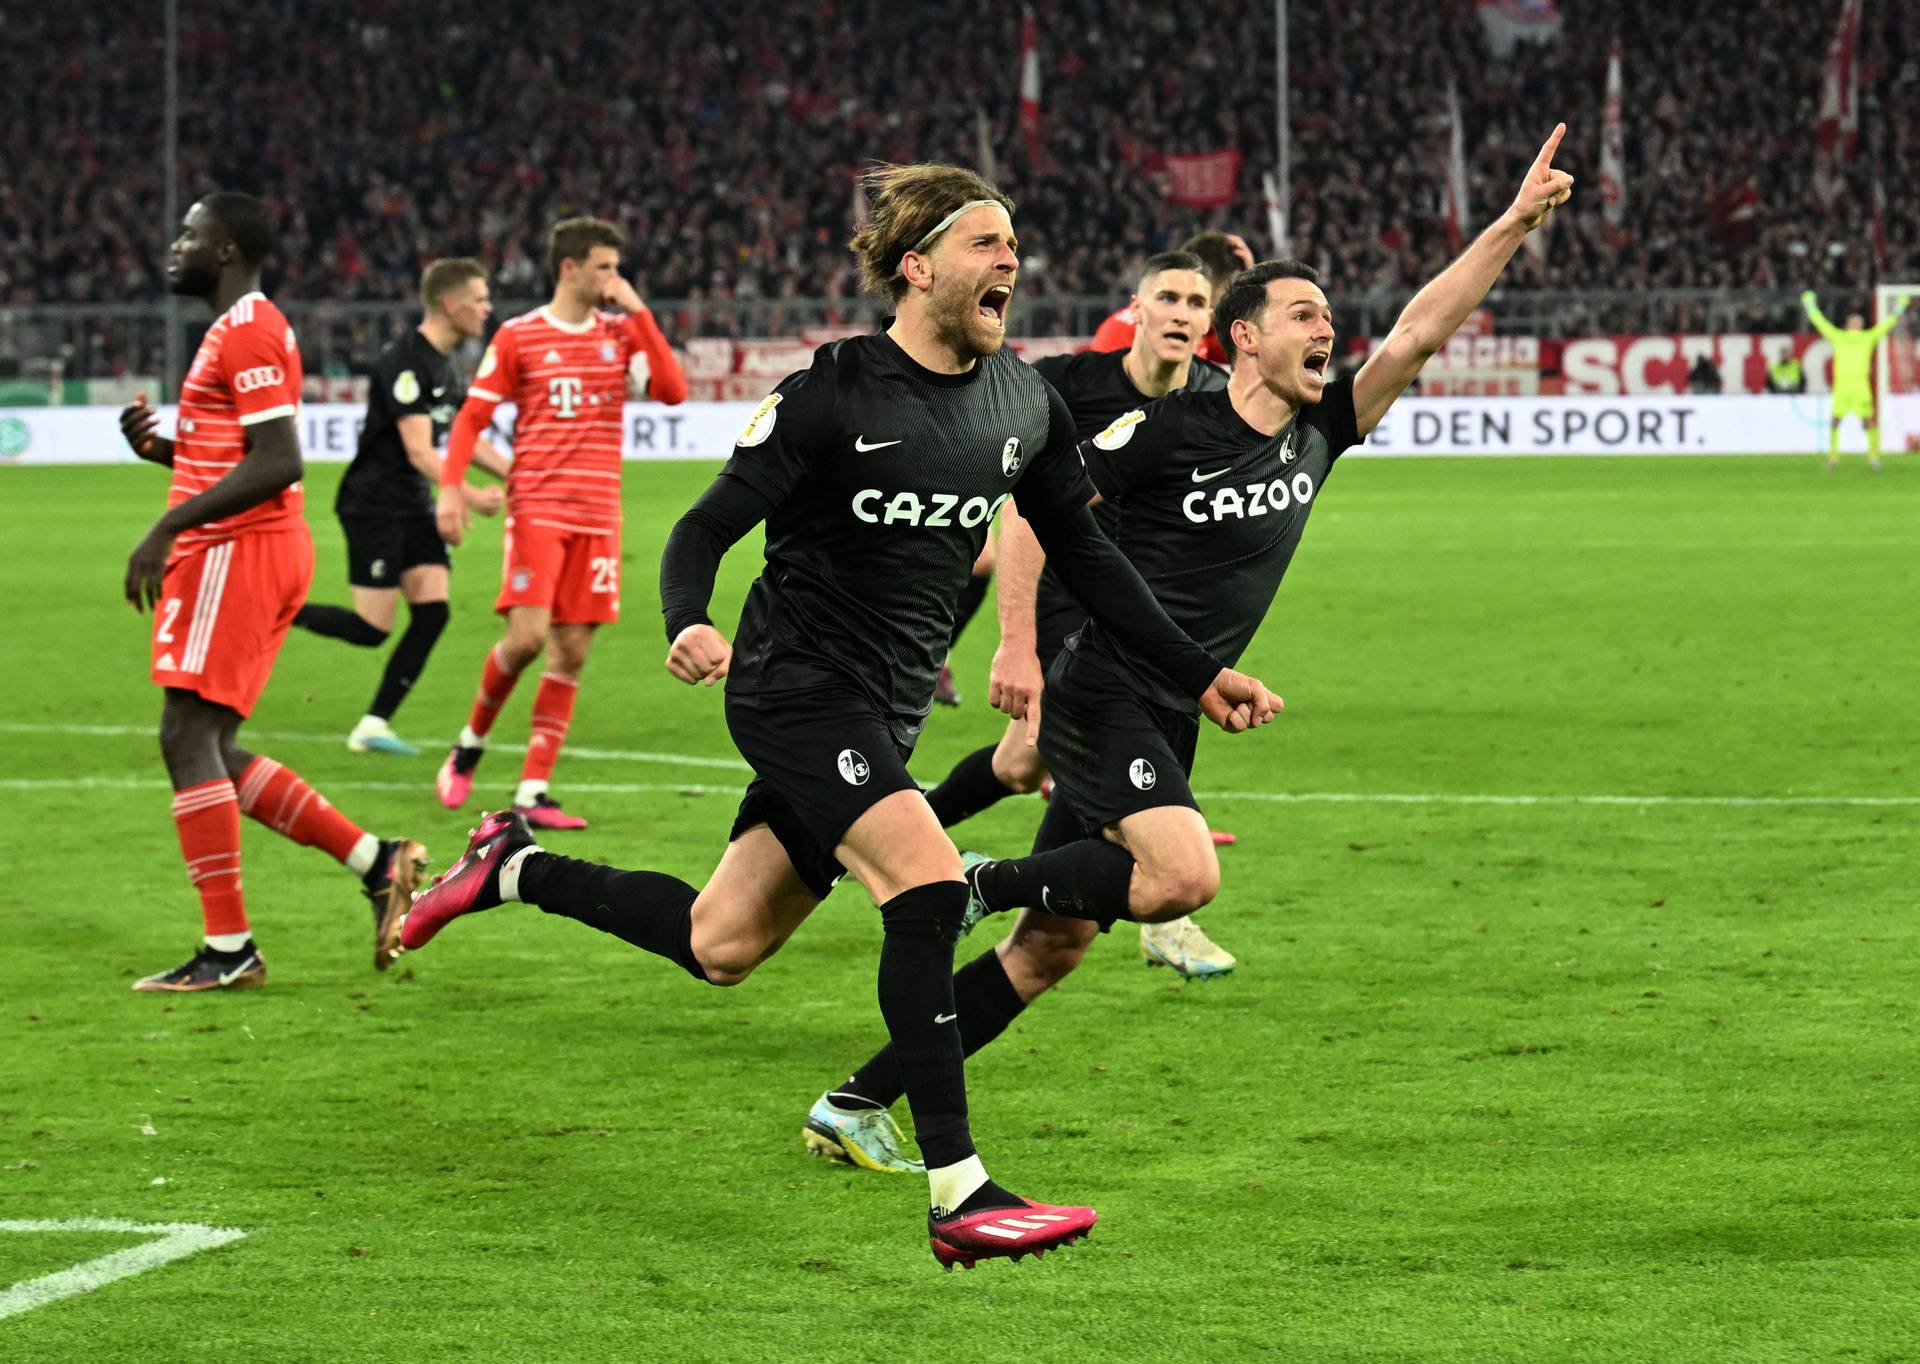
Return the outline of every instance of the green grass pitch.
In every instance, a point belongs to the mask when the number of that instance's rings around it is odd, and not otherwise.
[[[849,886],[741,989],[708,989],[608,936],[516,905],[471,921],[377,976],[357,886],[322,855],[246,825],[245,885],[272,977],[263,991],[165,1000],[126,987],[190,952],[199,923],[168,816],[142,620],[118,598],[125,555],[164,502],[164,474],[144,469],[0,470],[5,699],[0,718],[0,1218],[200,1223],[244,1229],[247,1238],[0,1321],[0,1358],[22,1359],[525,1360],[1884,1360],[1920,1358],[1920,1192],[1913,853],[1920,784],[1915,574],[1920,468],[1824,473],[1808,459],[1350,461],[1331,479],[1293,572],[1246,663],[1287,697],[1285,718],[1253,736],[1203,738],[1196,782],[1216,823],[1240,835],[1205,923],[1243,962],[1230,980],[1191,987],[1144,968],[1125,925],[970,1068],[974,1126],[990,1170],[1017,1191],[1101,1209],[1092,1240],[1046,1260],[942,1275],[924,1245],[924,1186],[807,1160],[797,1134],[808,1103],[883,1039],[873,992],[878,916]],[[719,851],[741,783],[716,694],[669,681],[653,586],[662,539],[710,468],[629,466],[625,622],[600,637],[555,792],[594,821],[565,851],[703,878]],[[444,866],[472,820],[440,810],[429,785],[492,638],[499,523],[486,521],[457,559],[454,622],[396,727],[429,745],[418,759],[350,756],[339,741],[371,695],[380,656],[296,633],[242,742],[289,763],[365,826],[421,837]],[[927,785],[1001,727],[985,703],[991,608],[956,656],[965,706],[935,715],[914,765]],[[67,1268],[138,1238],[77,1231],[0,1235],[0,1286]],[[338,468],[310,471],[320,600],[344,600],[344,558],[329,506]],[[964,846],[1022,851],[1039,807],[1016,799],[963,828]],[[730,622],[759,554],[744,544],[727,563],[716,615]],[[481,770],[476,804],[504,799],[518,760],[497,752]],[[524,740],[531,686],[522,684],[497,737]]]

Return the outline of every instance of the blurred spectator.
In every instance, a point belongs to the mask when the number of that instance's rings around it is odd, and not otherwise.
[[[282,214],[285,248],[277,290],[282,299],[407,299],[424,260],[443,253],[481,256],[506,299],[540,291],[540,239],[551,219],[590,210],[623,223],[647,294],[720,306],[735,299],[848,298],[856,292],[847,257],[852,174],[866,159],[977,159],[976,109],[983,112],[1003,183],[1018,201],[1029,294],[1116,294],[1133,262],[1208,225],[1264,236],[1260,173],[1273,167],[1269,0],[1212,0],[1198,12],[1101,0],[1056,0],[1040,9],[1044,139],[1031,165],[1015,128],[1019,3],[1004,0],[959,7],[916,0],[741,1],[725,6],[646,6],[617,22],[587,0],[377,0],[265,8],[244,0],[184,0],[181,43],[183,197],[216,184],[260,193]],[[1862,152],[1832,213],[1811,196],[1812,130],[1835,0],[1565,0],[1558,39],[1493,57],[1471,3],[1292,5],[1293,251],[1317,265],[1343,307],[1370,297],[1387,309],[1446,260],[1439,210],[1443,92],[1457,82],[1468,137],[1471,211],[1481,221],[1498,211],[1556,117],[1571,129],[1560,156],[1588,191],[1503,281],[1502,294],[1540,287],[1619,290],[1556,319],[1555,331],[1645,326],[1631,299],[1649,288],[1699,287],[1719,300],[1697,325],[1789,325],[1790,316],[1735,315],[1731,288],[1865,288],[1876,275],[1871,217],[1876,176],[1887,181],[1882,278],[1920,277],[1920,204],[1900,170],[1920,163],[1920,5],[1867,5],[1861,31]],[[0,68],[0,304],[153,300],[162,294],[160,8],[71,0],[58,6],[10,6]],[[1616,34],[1625,52],[1628,226],[1614,237],[1600,231],[1597,167],[1605,52]],[[1245,156],[1234,203],[1198,211],[1165,198],[1162,156],[1230,147]],[[697,331],[733,328],[724,307],[700,309]]]

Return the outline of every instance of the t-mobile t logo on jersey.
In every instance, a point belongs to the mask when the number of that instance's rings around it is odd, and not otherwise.
[[[570,419],[576,416],[578,405],[583,394],[584,386],[583,380],[576,376],[559,376],[549,379],[549,399],[557,418]]]
[[[839,753],[837,762],[840,774],[848,783],[856,786],[865,784],[870,774],[870,767],[863,755],[856,750],[846,749]]]

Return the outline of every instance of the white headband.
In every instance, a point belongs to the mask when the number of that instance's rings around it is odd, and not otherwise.
[[[950,227],[961,217],[975,208],[986,206],[1005,207],[996,199],[977,199],[964,203],[949,213],[933,227],[909,250],[913,253],[924,253],[931,242]]]

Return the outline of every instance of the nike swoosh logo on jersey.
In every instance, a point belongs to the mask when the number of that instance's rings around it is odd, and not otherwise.
[[[866,443],[863,436],[856,436],[855,447],[856,452],[868,452],[893,446],[902,443],[901,439],[883,442]]]
[[[445,386],[436,387],[431,390],[431,395],[436,398],[442,396],[446,391]]]
[[[1203,475],[1198,469],[1192,470],[1192,481],[1196,483],[1202,483],[1224,475],[1231,471],[1232,466],[1227,466],[1219,470]]]
[[[947,1014],[936,1014],[934,1021],[937,1024],[942,1024],[953,1021],[957,1018],[957,1014],[953,1013]]]

